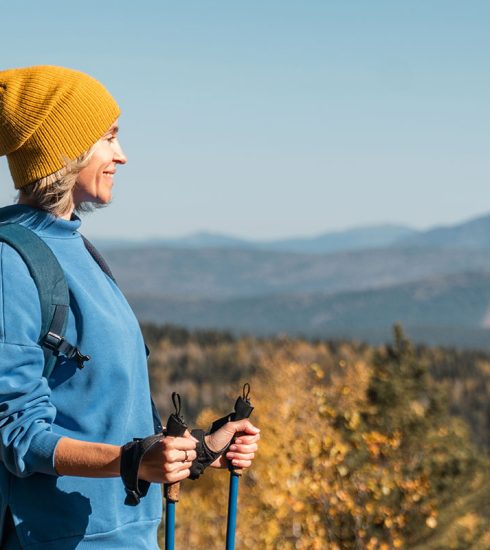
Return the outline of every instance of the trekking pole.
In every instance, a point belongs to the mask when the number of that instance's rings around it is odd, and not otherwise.
[[[230,480],[228,506],[226,544],[226,550],[235,550],[235,540],[237,513],[238,494],[239,482],[243,470],[239,468],[233,468],[230,462]],[[253,408],[248,398],[250,391],[250,386],[247,382],[243,387],[243,395],[239,396],[235,404],[235,412],[231,415],[230,420],[235,421],[244,419],[249,417],[253,410]]]
[[[175,540],[175,503],[179,501],[180,482],[176,482],[171,484],[165,484],[164,489],[166,505],[165,506],[165,550],[174,550]],[[176,412],[171,414],[167,422],[166,431],[166,436],[182,437],[187,429],[187,426],[181,414],[181,399],[179,393],[173,392],[172,397],[173,404]]]

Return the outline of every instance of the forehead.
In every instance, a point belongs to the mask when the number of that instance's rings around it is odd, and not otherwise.
[[[116,121],[111,125],[107,131],[107,133],[117,133],[119,129],[119,121],[117,118]]]

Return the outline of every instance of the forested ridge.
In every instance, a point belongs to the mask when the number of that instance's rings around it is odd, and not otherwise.
[[[211,420],[231,410],[244,382],[251,382],[254,420],[262,430],[261,448],[253,467],[244,475],[240,495],[238,548],[291,549],[464,549],[490,548],[489,432],[490,357],[482,353],[413,346],[397,326],[392,345],[376,347],[356,343],[286,338],[234,338],[232,334],[147,325],[142,328],[150,348],[150,375],[154,396],[164,418],[171,412],[171,391],[179,391],[183,398],[185,419],[193,426],[206,427]],[[181,547],[222,548],[226,523],[227,473],[209,471],[197,482],[184,482],[178,510],[177,536]]]

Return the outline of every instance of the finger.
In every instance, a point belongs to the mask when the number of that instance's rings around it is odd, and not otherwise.
[[[230,460],[252,460],[256,457],[254,453],[227,453],[226,457]]]
[[[236,421],[230,423],[236,433],[239,432],[243,432],[246,434],[255,435],[260,433],[260,429],[256,427],[247,419]]]
[[[167,462],[163,464],[162,468],[164,472],[168,475],[168,474],[172,474],[183,470],[188,469],[191,467],[192,463],[191,461],[181,462],[183,461],[179,461],[177,462]]]
[[[186,430],[183,437],[188,438],[198,443],[199,440],[193,436],[192,435],[189,430]]]
[[[177,466],[177,467],[175,471],[182,471],[190,468],[192,464],[192,461],[187,461],[183,462],[175,463]]]
[[[242,435],[238,436],[235,440],[235,443],[240,444],[250,444],[258,442],[260,439],[260,434],[255,434],[257,435]]]
[[[178,460],[183,463],[192,463],[197,457],[197,452],[195,451],[178,451],[179,455]]]
[[[166,461],[171,463],[176,462],[188,462],[192,463],[196,459],[197,455],[196,451],[191,450],[185,451],[174,449],[176,450],[170,450],[165,453]]]
[[[168,437],[164,439],[164,445],[166,449],[171,450],[173,449],[183,451],[187,450],[188,451],[196,449],[196,443],[193,439],[184,437]]]
[[[247,468],[251,466],[252,462],[251,460],[245,460],[233,459],[231,462],[233,467],[240,468]]]
[[[176,437],[174,443],[174,448],[183,451],[187,450],[187,451],[196,449],[196,443],[193,439],[185,437]]]
[[[233,452],[246,453],[256,452],[258,449],[258,445],[254,443],[255,444],[247,445],[243,445],[234,444],[230,446],[229,450]]]
[[[190,469],[188,468],[182,470],[170,473],[166,476],[165,481],[167,483],[175,483],[183,480],[190,476]]]

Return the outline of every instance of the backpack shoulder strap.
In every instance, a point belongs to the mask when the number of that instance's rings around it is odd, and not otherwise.
[[[99,252],[91,242],[82,235],[81,236],[85,246],[88,251],[104,273],[117,285],[117,283],[107,263]],[[152,397],[150,396],[152,411],[154,430],[155,434],[161,433],[163,432],[163,428],[160,416]],[[147,345],[145,343],[146,356],[149,357],[150,351]]]
[[[82,239],[87,250],[95,261],[99,266],[104,273],[117,285],[117,283],[107,263],[99,252],[91,242],[85,237],[81,235]]]
[[[8,244],[17,251],[27,266],[38,291],[41,309],[41,328],[38,342],[44,350],[45,362],[43,374],[48,379],[54,368],[57,356],[61,353],[71,358],[77,359],[79,366],[83,366],[83,361],[88,360],[87,356],[83,356],[78,349],[67,342],[63,337],[66,329],[69,307],[69,292],[64,273],[58,261],[48,245],[32,231],[22,225],[14,223],[2,223],[0,227],[0,240]]]

